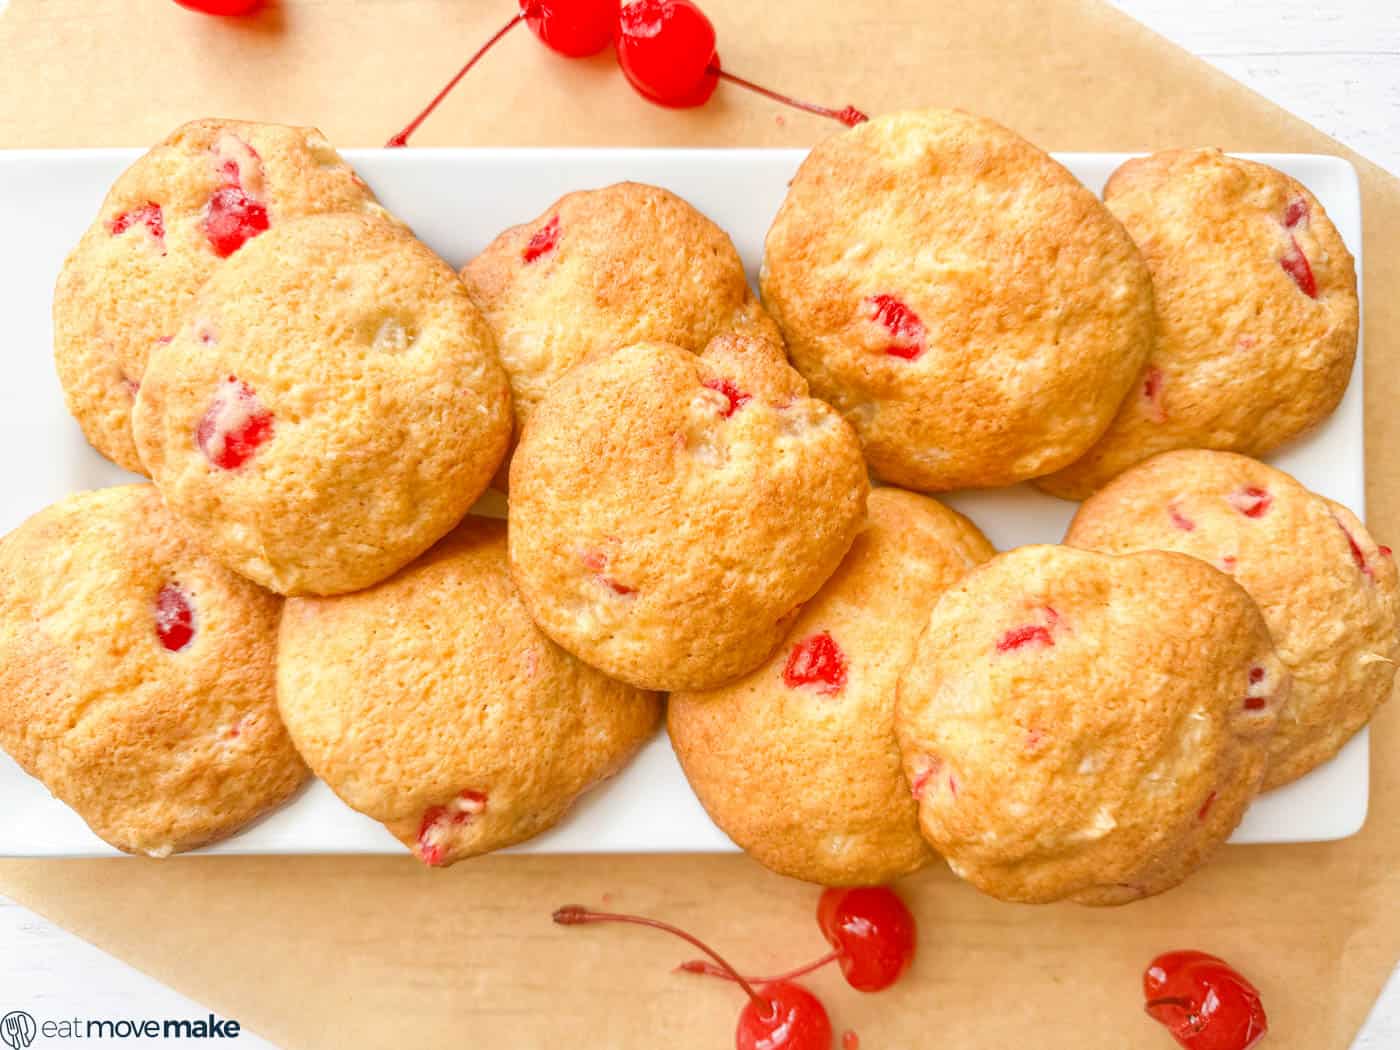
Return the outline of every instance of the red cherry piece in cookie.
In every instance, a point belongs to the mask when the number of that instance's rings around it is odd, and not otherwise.
[[[558,215],[555,215],[531,237],[522,254],[523,261],[528,264],[551,252],[557,247],[560,235],[560,223]]]
[[[1243,707],[1247,710],[1254,711],[1262,710],[1268,706],[1270,685],[1266,680],[1267,674],[1264,668],[1259,666],[1250,667],[1247,675],[1248,685]]]
[[[1363,551],[1351,531],[1343,524],[1341,520],[1333,517],[1347,540],[1352,558],[1358,569],[1368,578],[1373,576],[1373,571],[1367,560]]]
[[[1314,274],[1307,258],[1292,231],[1306,225],[1310,218],[1310,204],[1305,198],[1299,197],[1289,202],[1284,212],[1283,225],[1289,232],[1290,246],[1280,260],[1280,265],[1294,281],[1302,292],[1313,299],[1317,299],[1317,286]]]
[[[1257,989],[1223,960],[1199,951],[1173,951],[1156,957],[1144,973],[1143,984],[1147,1014],[1166,1027],[1180,1045],[1188,1050],[1248,1050],[1258,1044],[1268,1030],[1267,1018]]]
[[[1053,630],[1059,621],[1059,615],[1052,607],[1045,606],[1040,610],[1046,622],[1042,624],[1027,624],[1018,626],[1005,632],[995,645],[998,652],[1007,652],[1016,650],[1029,646],[1049,647],[1054,645]]]
[[[730,379],[723,377],[716,379],[706,380],[703,385],[724,395],[727,400],[727,406],[723,411],[724,418],[729,418],[745,404],[752,400],[752,396],[741,389]]]
[[[213,465],[223,470],[234,470],[246,463],[261,445],[274,435],[274,417],[260,402],[251,387],[230,375],[221,385],[205,414],[198,423],[195,436],[197,445]]]
[[[1234,508],[1247,517],[1256,519],[1262,517],[1268,510],[1272,503],[1272,496],[1267,490],[1253,486],[1249,486],[1227,496],[1227,500]]]
[[[114,236],[118,236],[135,226],[144,226],[159,244],[164,245],[165,232],[162,208],[158,203],[148,202],[140,207],[120,213],[109,224],[109,232]]]
[[[998,651],[1005,652],[1019,649],[1029,645],[1054,646],[1053,637],[1048,627],[1041,625],[1024,625],[1009,630],[998,640],[996,647]]]
[[[624,923],[656,929],[680,938],[706,954],[717,973],[740,986],[749,999],[740,1015],[735,1037],[736,1050],[831,1050],[832,1029],[828,1015],[819,999],[802,987],[787,980],[776,980],[764,983],[759,988],[739,974],[724,958],[695,936],[669,923],[641,916],[594,911],[578,906],[567,906],[554,911],[554,923],[569,926],[599,923]]]
[[[857,888],[829,888],[823,891],[818,903],[817,918],[825,938],[837,952],[838,963],[848,983],[861,992],[878,992],[893,985],[912,963],[916,950],[917,927],[914,917],[900,897],[887,887],[861,887]]]
[[[618,62],[629,82],[643,96],[660,105],[676,108],[696,107],[706,102],[714,92],[719,80],[715,29],[707,16],[691,0],[631,0],[620,7],[616,42]]]
[[[1193,531],[1196,527],[1194,520],[1190,518],[1182,512],[1176,502],[1168,503],[1167,509],[1168,515],[1173,525],[1177,528],[1188,532]]]
[[[179,5],[193,11],[216,16],[232,16],[245,15],[253,12],[262,6],[263,0],[175,0]]]
[[[588,570],[593,573],[597,582],[607,587],[617,594],[624,596],[636,593],[636,589],[626,585],[605,574],[609,563],[609,556],[601,551],[589,550],[580,555],[581,561]]]
[[[572,58],[589,56],[602,51],[612,42],[617,25],[619,0],[518,0],[521,12],[530,29],[541,42],[557,53]]]
[[[913,360],[920,356],[926,348],[927,336],[925,326],[916,313],[897,297],[883,293],[867,297],[863,302],[869,319],[889,332],[890,341],[883,351],[888,355],[907,360]]]
[[[269,229],[269,217],[265,204],[250,198],[240,186],[225,186],[216,190],[211,198],[205,214],[203,228],[215,253],[222,258],[232,255],[250,239]]]
[[[431,807],[424,812],[419,831],[415,851],[422,861],[429,866],[440,866],[444,861],[452,828],[465,826],[486,809],[487,795],[473,790],[465,790],[446,805]]]
[[[935,781],[942,769],[942,761],[938,756],[924,755],[917,758],[914,764],[914,774],[910,782],[910,789],[912,797],[917,800],[922,800],[930,784]]]
[[[1291,237],[1289,248],[1279,260],[1281,266],[1304,294],[1313,299],[1317,299],[1318,295],[1316,280],[1310,264],[1297,241],[1296,237]]]
[[[1218,796],[1217,792],[1212,790],[1202,804],[1198,810],[1197,817],[1198,821],[1203,822],[1207,819],[1209,812]]]
[[[188,592],[173,583],[162,586],[156,597],[154,617],[155,631],[162,646],[168,651],[179,652],[189,645],[195,635],[193,607]]]
[[[800,640],[792,649],[783,671],[783,681],[789,688],[814,687],[818,693],[829,695],[839,694],[845,686],[847,675],[847,662],[844,654],[828,630]]]
[[[1160,369],[1155,367],[1149,367],[1144,375],[1142,386],[1142,395],[1148,406],[1148,417],[1154,422],[1161,423],[1166,421],[1167,417],[1163,395],[1164,377]]]
[[[853,1030],[847,1030],[842,1033],[841,1042],[842,1050],[859,1050],[860,1046],[860,1040],[858,1034]]]

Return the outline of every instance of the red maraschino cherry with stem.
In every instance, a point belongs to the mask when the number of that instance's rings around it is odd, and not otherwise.
[[[763,982],[757,989],[709,946],[684,930],[659,920],[633,915],[593,911],[579,906],[566,906],[553,913],[553,921],[562,925],[579,925],[597,923],[623,923],[643,926],[667,932],[686,941],[710,957],[715,965],[742,988],[749,1000],[741,1012],[735,1036],[736,1050],[832,1050],[832,1027],[825,1009],[817,998],[800,985],[786,981]]]
[[[1180,1045],[1188,1050],[1248,1050],[1259,1042],[1268,1032],[1267,1018],[1257,989],[1231,966],[1217,957],[1198,951],[1173,951],[1157,956],[1144,973],[1143,984],[1147,1013],[1166,1027]]]
[[[840,110],[806,102],[774,91],[724,70],[716,49],[716,32],[710,20],[692,0],[629,0],[620,7],[616,44],[619,64],[630,83],[641,95],[665,107],[690,108],[704,104],[712,95],[721,79],[781,103],[852,126],[868,121],[868,115],[850,105]]]
[[[773,977],[746,979],[755,983],[788,980],[811,972],[832,962],[838,962],[847,983],[861,992],[877,992],[894,985],[912,962],[916,949],[917,927],[913,916],[900,898],[889,887],[863,887],[859,888],[827,888],[818,901],[817,917],[820,928],[833,950],[812,963]],[[684,971],[731,979],[731,974],[704,960],[691,960],[678,967]]]
[[[403,129],[385,144],[389,147],[405,147],[409,138],[485,54],[510,31],[523,22],[546,46],[565,57],[580,58],[599,53],[612,42],[617,20],[619,0],[519,0],[519,11],[478,50],[418,115]]]

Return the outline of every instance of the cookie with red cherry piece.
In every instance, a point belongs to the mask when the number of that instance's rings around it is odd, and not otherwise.
[[[250,239],[288,220],[312,213],[342,211],[383,213],[367,186],[316,129],[224,120],[203,120],[184,125],[128,168],[111,187],[98,216],[65,263],[57,284],[53,307],[56,367],[69,407],[92,446],[125,469],[144,474],[131,434],[131,410],[151,349],[173,338],[201,285]]]
[[[1289,475],[1248,457],[1224,452],[1188,450],[1160,454],[1125,472],[1080,507],[1065,538],[1066,544],[1117,554],[1146,549],[1169,550],[1195,556],[1234,576],[1260,605],[1282,659],[1293,675],[1293,689],[1280,709],[1264,789],[1290,782],[1334,756],[1391,694],[1400,651],[1400,577],[1389,548],[1378,545],[1353,513],[1307,489]],[[1261,681],[1251,691],[1267,692]]]
[[[1032,904],[1064,899],[1092,905],[1121,904],[1161,892],[1181,883],[1233,831],[1262,782],[1279,709],[1286,701],[1290,678],[1257,605],[1234,579],[1193,557],[1156,551],[1116,556],[1058,546],[1031,546],[1007,552],[974,570],[941,596],[899,685],[896,724],[906,775],[919,802],[921,830],[954,872],[993,897]]]
[[[868,483],[856,436],[832,409],[807,394],[806,384],[766,339],[727,335],[698,355],[666,343],[639,343],[585,361],[558,381],[532,413],[511,463],[509,520],[512,573],[534,620],[560,645],[613,676],[643,688],[671,691],[715,688],[756,668],[778,646],[801,608],[835,570],[863,524]]]
[[[715,822],[757,861],[782,874],[826,885],[879,885],[916,871],[934,857],[919,832],[916,807],[903,774],[893,726],[896,684],[939,593],[996,552],[970,521],[932,499],[893,488],[875,488],[868,497],[868,523],[833,576],[804,607],[785,640],[763,666],[733,684],[709,692],[673,693],[667,702],[670,739],[693,789]]]
[[[130,485],[69,496],[30,518],[0,541],[0,747],[78,814],[98,836],[122,851],[162,857],[225,838],[289,798],[308,776],[276,712],[275,649],[280,600],[219,565],[188,538],[150,485]]]
[[[533,221],[506,230],[462,270],[462,276],[493,329],[502,361],[511,379],[518,432],[546,392],[567,370],[590,354],[644,341],[666,342],[697,353],[719,334],[736,330],[780,341],[777,331],[749,289],[742,261],[728,235],[692,205],[664,188],[625,181],[608,187],[566,194]]]
[[[281,625],[278,682],[279,705],[295,743],[314,771],[350,806],[381,822],[423,862],[438,867],[526,840],[556,824],[582,792],[617,771],[653,732],[661,715],[658,697],[615,682],[567,654],[534,627],[508,576],[505,523],[470,517],[424,557],[386,581],[352,595],[288,600]]]
[[[1128,161],[1108,181],[1104,199],[1138,243],[1152,273],[1158,322],[1157,344],[1108,430],[1079,461],[1037,483],[1048,493],[1081,500],[1136,463],[1165,450],[1201,447],[1260,456],[1318,424],[1334,411],[1348,384],[1357,347],[1359,308],[1354,260],[1322,205],[1301,183],[1267,165],[1226,155],[1215,149],[1174,150]]]
[[[186,324],[150,357],[132,421],[140,455],[170,506],[215,558],[270,589],[285,594],[327,594],[357,590],[382,580],[423,552],[456,525],[488,484],[506,450],[511,424],[509,389],[488,328],[454,271],[401,226],[342,212],[286,222],[250,242],[223,265],[198,295]]]
[[[922,491],[1006,485],[1053,471],[1078,458],[1102,434],[1139,372],[1153,340],[1152,290],[1148,271],[1127,233],[1101,202],[1049,155],[991,120],[956,111],[926,110],[885,115],[821,142],[802,164],[767,237],[761,288],[764,303],[782,330],[795,368],[858,429],[874,474],[890,483]]]

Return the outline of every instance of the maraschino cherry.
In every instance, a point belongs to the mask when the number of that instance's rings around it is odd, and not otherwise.
[[[220,16],[233,15],[243,15],[251,13],[262,5],[263,0],[175,0],[179,5],[191,10],[207,14]]]
[[[725,975],[740,985],[749,998],[740,1015],[735,1037],[736,1050],[832,1050],[832,1027],[828,1016],[820,1001],[802,986],[783,980],[763,982],[757,990],[719,955],[696,937],[668,923],[640,916],[592,911],[577,905],[559,908],[553,915],[553,921],[562,925],[614,922],[634,924],[661,930],[683,939],[708,955]]]
[[[1143,983],[1147,1013],[1166,1027],[1181,1046],[1189,1050],[1246,1050],[1256,1045],[1269,1030],[1259,994],[1252,984],[1223,960],[1200,951],[1173,951],[1156,957],[1144,973]]]
[[[712,23],[692,0],[598,0],[519,0],[520,11],[481,47],[414,120],[386,143],[390,147],[401,147],[471,69],[506,34],[523,20],[546,46],[567,57],[582,57],[598,53],[616,38],[618,61],[627,79],[638,92],[653,102],[676,109],[703,105],[722,79],[787,105],[853,126],[868,120],[867,115],[852,106],[839,110],[804,102],[770,90],[723,70],[716,49],[716,34]]]
[[[836,120],[851,128],[870,119],[866,114],[850,105],[840,110],[809,103],[773,91],[723,70],[716,48],[716,31],[708,18],[692,0],[628,0],[619,11],[617,43],[618,62],[633,88],[651,101],[674,108],[690,108],[706,103],[722,79],[786,105]]]
[[[834,961],[838,962],[845,978],[852,987],[863,992],[877,992],[894,985],[911,963],[915,954],[917,930],[914,918],[900,898],[888,887],[864,887],[851,889],[829,888],[824,890],[818,902],[817,919],[823,933],[833,950],[812,963],[773,977],[747,979],[754,983],[785,981],[811,972]],[[680,970],[733,979],[730,973],[704,960],[691,960],[681,965]]]

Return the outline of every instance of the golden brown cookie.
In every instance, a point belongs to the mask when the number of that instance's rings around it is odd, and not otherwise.
[[[1281,658],[1293,675],[1293,690],[1280,712],[1264,789],[1286,784],[1334,756],[1391,694],[1400,653],[1400,578],[1389,548],[1377,545],[1351,512],[1309,491],[1290,476],[1253,459],[1231,453],[1193,450],[1162,453],[1127,471],[1081,506],[1064,540],[1067,544],[1117,554],[1146,549],[1169,550],[1195,556],[1234,576],[1261,607]]]
[[[134,163],[112,186],[97,218],[63,266],[54,297],[55,362],[69,407],[91,444],[126,470],[144,473],[131,436],[130,413],[151,349],[173,338],[201,285],[248,240],[299,215],[339,211],[383,213],[368,188],[316,129],[223,120],[202,120],[185,124]]]
[[[670,738],[693,789],[715,822],[757,861],[782,874],[826,885],[878,885],[913,872],[933,858],[918,829],[917,810],[903,774],[893,728],[896,684],[940,592],[996,552],[971,522],[931,499],[892,488],[876,488],[868,498],[869,522],[836,572],[802,611],[782,645],[763,666],[732,685],[704,693],[673,693],[667,706]]]
[[[806,158],[766,239],[762,300],[783,331],[794,365],[858,430],[873,471],[888,482],[923,491],[1006,485],[1055,470],[1078,458],[1102,433],[1137,375],[1153,340],[1151,281],[1138,252],[1118,221],[1068,171],[1039,149],[994,122],[957,111],[925,110],[886,115],[826,139]]]
[[[346,213],[285,222],[252,241],[222,266],[198,296],[189,321],[170,343],[152,353],[133,417],[139,452],[169,505],[213,555],[240,573],[283,594],[335,594],[371,585],[415,558],[454,526],[484,489],[504,454],[510,431],[509,390],[487,327],[454,272],[402,227]]]
[[[1031,546],[1000,555],[971,573],[941,596],[900,685],[896,722],[907,777],[919,802],[922,832],[955,872],[994,897],[1033,904],[1066,898],[1085,904],[1120,904],[1164,891],[1181,882],[1233,831],[1262,781],[1278,709],[1286,699],[1289,677],[1256,604],[1232,578],[1191,557],[1155,551],[1117,557],[1065,547]]]
[[[1297,181],[1267,165],[1228,156],[1215,149],[1174,150],[1128,161],[1109,179],[1104,199],[1138,243],[1153,275],[1158,319],[1158,343],[1107,432],[1078,462],[1039,483],[1048,493],[1082,499],[1132,465],[1162,450],[1198,447],[1261,455],[1319,423],[1334,411],[1348,384],[1357,345],[1359,310],[1353,258],[1320,203]]]
[[[120,850],[160,857],[223,839],[288,798],[308,775],[280,722],[275,703],[275,649],[280,600],[220,566],[188,539],[150,485],[132,485],[72,495],[38,513],[0,541],[0,744],[22,767],[77,812],[96,834]]]
[[[289,600],[282,622],[278,679],[279,704],[294,740],[312,768],[347,804],[381,822],[423,862],[437,867],[523,841],[555,825],[583,791],[618,771],[654,730],[660,714],[658,698],[615,682],[571,657],[534,628],[508,576],[504,522],[469,518],[421,560],[371,589],[339,597]]]
[[[697,353],[716,336],[732,330],[780,341],[777,330],[749,289],[742,262],[728,235],[685,200],[657,186],[626,182],[563,196],[534,221],[505,230],[461,274],[493,329],[504,367],[510,375],[518,430],[553,383],[587,355],[642,341],[668,342]]]
[[[855,435],[828,406],[807,396],[806,384],[765,340],[733,336],[720,340],[700,356],[670,344],[640,343],[585,362],[562,377],[532,414],[511,464],[509,521],[512,574],[534,619],[557,643],[607,673],[640,687],[663,690],[714,688],[754,669],[776,648],[799,610],[836,568],[863,524],[868,481]]]

